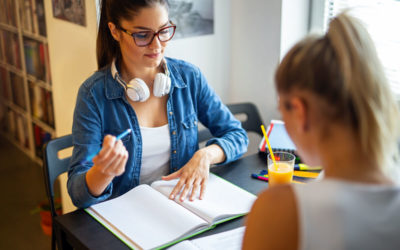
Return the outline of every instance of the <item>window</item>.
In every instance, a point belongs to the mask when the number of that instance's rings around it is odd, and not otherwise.
[[[395,95],[400,98],[400,23],[400,0],[314,0],[313,6],[312,29],[319,29],[325,32],[330,19],[345,9],[350,8],[350,14],[358,18],[363,21],[373,40],[387,76],[388,80]]]

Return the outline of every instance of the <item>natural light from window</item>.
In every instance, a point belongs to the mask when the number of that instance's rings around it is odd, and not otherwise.
[[[325,0],[324,25],[324,30],[326,30],[329,20],[343,10],[349,8],[351,9],[350,13],[364,22],[371,36],[375,43],[377,50],[379,56],[385,69],[387,77],[396,96],[400,97],[400,0]]]

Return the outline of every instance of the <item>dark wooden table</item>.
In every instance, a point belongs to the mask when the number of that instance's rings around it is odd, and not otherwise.
[[[75,211],[55,218],[55,227],[58,239],[62,239],[62,249],[71,249],[71,247],[78,249],[130,249],[125,244],[83,210],[81,209]],[[210,171],[256,195],[268,186],[267,182],[262,181],[251,178],[251,173],[258,173],[263,169],[267,168],[265,156],[255,154],[240,159],[232,163],[221,166],[213,167]],[[244,222],[244,218],[242,217],[219,225],[212,229],[192,238],[197,238],[229,230],[242,226]]]

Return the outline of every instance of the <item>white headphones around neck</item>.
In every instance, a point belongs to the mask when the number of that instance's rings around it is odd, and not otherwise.
[[[111,72],[114,79],[123,86],[129,99],[133,101],[138,101],[143,102],[147,100],[150,96],[150,92],[148,87],[146,83],[142,79],[138,78],[133,78],[135,79],[130,80],[128,84],[121,78],[117,70],[116,65],[116,60],[114,57],[111,67]],[[166,95],[170,92],[171,85],[171,81],[165,58],[162,62],[165,73],[157,73],[154,80],[153,92],[154,96],[159,97]]]

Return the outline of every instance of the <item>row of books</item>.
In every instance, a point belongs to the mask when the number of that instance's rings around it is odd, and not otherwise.
[[[27,105],[25,95],[24,83],[24,79],[20,76],[11,72],[10,73],[10,82],[11,86],[12,98],[13,103],[26,111],[27,109]]]
[[[33,124],[34,140],[35,144],[35,152],[36,156],[42,159],[43,159],[43,145],[47,142],[52,138],[51,134],[35,124]]]
[[[49,91],[32,82],[29,82],[29,90],[31,110],[32,116],[38,119],[39,119],[47,124],[52,127],[54,127],[54,113],[53,108],[52,93]]]
[[[5,132],[11,136],[23,147],[27,149],[29,148],[29,139],[27,127],[27,123],[26,118],[22,115],[17,113],[10,109],[7,109],[6,113],[4,117],[5,122],[4,123],[4,128]]]
[[[19,69],[21,69],[21,62],[20,49],[19,44],[18,35],[14,33],[7,31],[4,30],[0,31],[0,50],[1,50],[0,54],[2,55],[1,60],[5,62],[10,65],[12,65]]]
[[[26,70],[28,74],[33,76],[42,81],[50,82],[50,73],[48,59],[46,57],[48,50],[47,45],[30,39],[24,39],[24,50],[25,58]]]
[[[16,15],[15,10],[16,10],[15,3],[16,5],[15,0],[0,0],[0,9],[4,10],[5,15],[0,15],[0,22],[6,24],[16,27],[17,25]]]
[[[6,100],[11,101],[11,97],[10,95],[11,91],[9,83],[9,76],[8,72],[5,68],[1,67],[0,68],[0,82],[1,88],[0,86],[1,95],[0,95],[2,99]]]
[[[43,0],[19,0],[19,10],[21,21],[21,26],[24,31],[31,33],[38,34],[42,36],[47,36],[45,18]]]

